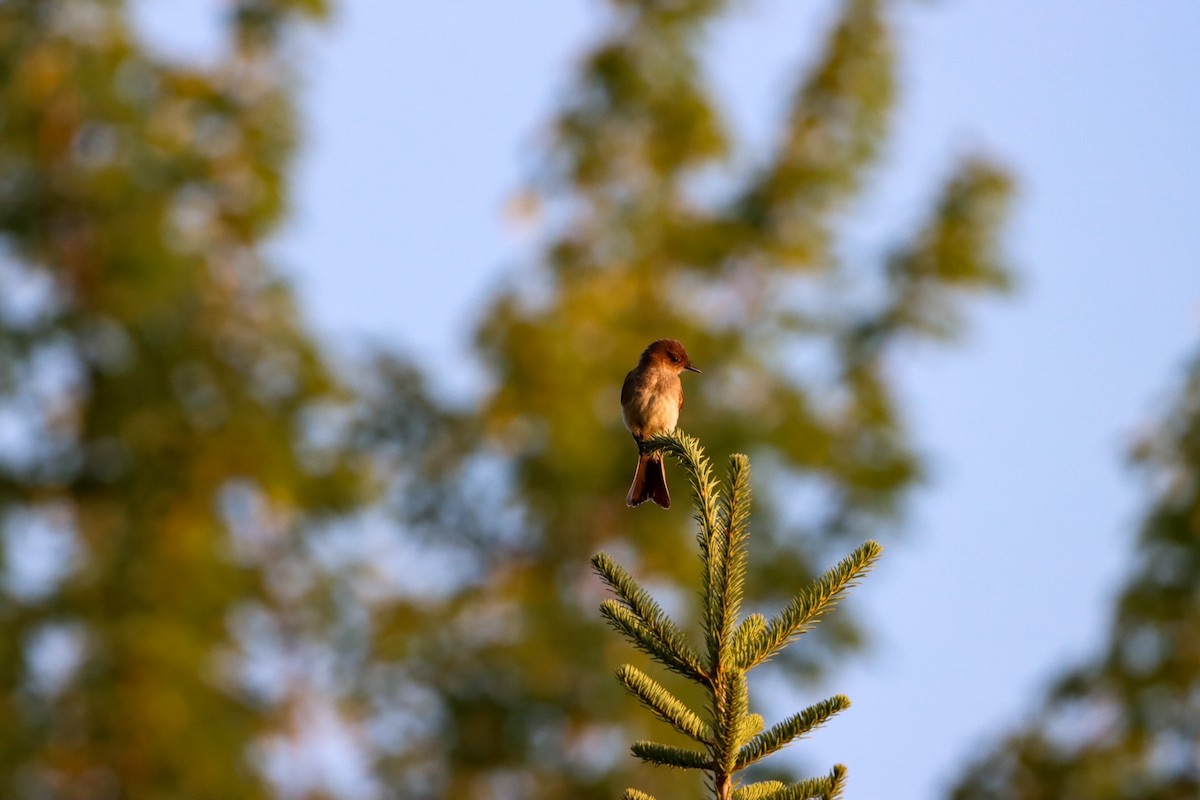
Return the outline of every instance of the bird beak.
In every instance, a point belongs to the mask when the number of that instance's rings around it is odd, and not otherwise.
[[[685,367],[685,370],[690,371],[697,373],[701,373],[701,370],[693,366],[689,365]]]

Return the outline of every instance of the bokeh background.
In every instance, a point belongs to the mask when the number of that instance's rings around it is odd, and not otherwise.
[[[600,625],[586,558],[602,546],[619,554],[683,617],[690,608],[688,510],[623,509],[633,450],[620,427],[615,388],[650,338],[678,335],[706,373],[690,380],[683,424],[711,453],[750,452],[760,500],[751,588],[767,608],[869,534],[887,546],[882,565],[837,615],[751,692],[769,721],[836,690],[856,704],[770,769],[809,775],[846,762],[850,798],[1195,798],[1200,790],[1200,531],[1196,389],[1187,382],[1200,318],[1200,156],[1200,10],[1188,2],[742,2],[374,3],[46,0],[0,4],[4,104],[0,122],[0,449],[3,525],[1,795],[24,798],[399,797],[614,797],[630,782],[671,798],[699,788],[633,765],[627,743],[659,728],[622,697],[610,671],[634,655]]]

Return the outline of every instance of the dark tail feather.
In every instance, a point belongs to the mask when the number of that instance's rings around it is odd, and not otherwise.
[[[651,500],[665,509],[670,507],[671,501],[666,482],[663,459],[659,456],[651,458],[647,465],[645,482],[646,490]]]
[[[649,458],[649,454],[643,454],[639,456],[633,481],[627,494],[626,502],[629,507],[634,507],[647,501],[650,498],[646,492],[646,469]]]
[[[664,508],[669,508],[671,503],[670,496],[667,488],[663,463],[661,456],[650,454],[641,454],[639,459],[633,482],[627,495],[627,505],[631,508],[650,500]]]

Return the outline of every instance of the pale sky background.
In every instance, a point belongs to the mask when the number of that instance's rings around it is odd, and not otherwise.
[[[1082,657],[1101,643],[1113,592],[1120,585],[1143,497],[1122,458],[1134,434],[1159,412],[1191,347],[1200,340],[1200,4],[1192,0],[949,0],[903,5],[901,106],[878,192],[865,206],[864,242],[908,226],[956,155],[983,150],[1011,166],[1022,185],[1007,243],[1022,284],[1017,296],[974,306],[968,339],[955,350],[920,349],[900,365],[908,415],[932,466],[932,482],[915,497],[909,535],[888,548],[882,565],[854,596],[877,635],[874,649],[829,682],[855,706],[791,752],[822,772],[836,760],[850,766],[849,800],[937,798],[970,756],[1033,708],[1040,691],[1067,659]],[[505,270],[528,256],[533,243],[505,222],[504,204],[529,173],[530,155],[586,44],[601,32],[598,0],[405,2],[354,0],[340,3],[334,24],[305,45],[305,139],[298,167],[294,217],[276,247],[311,321],[339,342],[376,340],[410,350],[424,361],[449,356],[463,366],[446,388],[460,394],[472,385],[466,351],[472,317]],[[832,5],[828,0],[749,0],[714,37],[713,78],[749,141],[763,142]],[[204,27],[181,22],[211,13],[211,0],[141,1],[146,26],[169,48],[204,48]],[[765,712],[774,718],[815,697],[800,697]]]

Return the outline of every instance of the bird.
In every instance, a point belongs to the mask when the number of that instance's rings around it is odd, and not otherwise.
[[[628,507],[635,507],[647,501],[652,501],[666,510],[671,504],[661,453],[648,451],[644,441],[655,434],[674,431],[684,400],[680,375],[685,371],[700,373],[700,369],[692,365],[684,345],[675,339],[659,339],[647,346],[641,355],[637,366],[627,374],[621,392],[622,419],[626,428],[637,442],[639,454],[635,475],[626,498]]]

